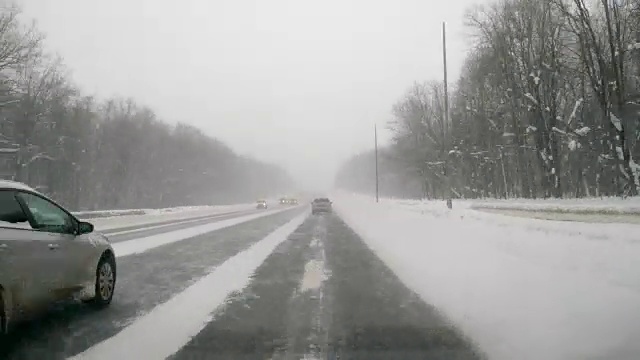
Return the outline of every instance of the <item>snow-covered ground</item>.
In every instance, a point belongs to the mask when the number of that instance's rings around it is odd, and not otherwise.
[[[490,199],[472,199],[468,200],[454,199],[454,209],[475,209],[500,214],[530,218],[553,220],[572,221],[592,223],[625,223],[640,224],[640,197],[623,199],[619,198],[550,199],[510,199],[506,200]],[[393,201],[399,205],[409,209],[418,210],[427,207],[434,203],[444,203],[441,201],[394,199]]]
[[[457,324],[493,359],[640,359],[640,272],[640,226],[628,224],[596,224],[561,222],[510,217],[476,211],[458,201],[450,212],[442,202],[404,201],[384,199],[377,205],[371,197],[341,193],[334,195],[334,205],[339,215],[346,221],[410,288],[439,309],[452,321]]]
[[[618,197],[606,197],[602,198],[559,199],[521,199],[517,198],[511,199],[454,199],[454,207],[471,208],[501,209],[506,210],[510,209],[532,211],[559,212],[591,213],[614,214],[640,214],[640,197],[630,197],[625,199]],[[433,202],[426,200],[416,200],[394,199],[394,201],[400,204],[411,206],[424,203],[428,204]]]
[[[515,209],[533,211],[546,211],[565,212],[588,213],[619,214],[640,214],[640,197],[632,197],[624,199],[617,197],[609,197],[605,198],[560,199],[518,199],[498,200],[494,199],[480,200],[455,200],[456,206],[459,204],[465,207],[499,209]]]

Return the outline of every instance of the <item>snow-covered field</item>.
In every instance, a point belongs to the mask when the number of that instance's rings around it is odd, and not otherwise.
[[[468,201],[463,207],[459,200],[450,212],[442,202],[403,201],[384,199],[377,205],[371,197],[340,193],[334,196],[334,205],[338,213],[392,269],[405,283],[428,302],[440,309],[485,351],[491,359],[640,359],[640,272],[640,226],[628,224],[598,224],[561,222],[511,217],[474,211]]]
[[[454,207],[481,209],[521,210],[526,211],[557,212],[566,212],[592,214],[640,214],[640,196],[625,198],[615,197],[593,198],[567,199],[521,199],[517,198],[511,199],[454,199]],[[395,199],[392,201],[405,205],[412,206],[425,203],[428,204],[432,202],[427,200],[415,200]]]
[[[640,197],[623,198],[606,197],[608,198],[559,199],[518,199],[498,200],[494,199],[488,200],[455,200],[455,203],[464,207],[498,209],[514,209],[532,211],[590,213],[615,214],[640,214]]]

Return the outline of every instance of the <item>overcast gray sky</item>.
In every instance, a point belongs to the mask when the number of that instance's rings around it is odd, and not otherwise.
[[[26,16],[36,19],[41,30],[47,34],[47,47],[62,56],[79,86],[86,92],[102,98],[114,95],[129,96],[150,107],[165,121],[189,123],[222,140],[237,152],[282,165],[306,189],[322,189],[331,186],[336,168],[349,156],[372,147],[373,123],[383,129],[390,116],[391,106],[414,81],[442,79],[441,22],[447,21],[450,76],[453,82],[457,77],[468,45],[463,16],[465,8],[487,0],[458,0],[444,1],[422,0],[141,0],[22,0]],[[390,134],[381,134],[384,141]]]

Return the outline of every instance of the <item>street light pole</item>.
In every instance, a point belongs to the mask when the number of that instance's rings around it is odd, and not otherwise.
[[[378,151],[377,130],[377,126],[378,125],[374,124],[374,133],[375,153],[375,167],[376,187],[376,202],[379,202],[379,183],[378,162]]]
[[[447,72],[447,60],[446,37],[446,26],[444,21],[442,24],[442,31],[443,51],[444,85],[444,105],[445,109],[444,110],[445,126],[449,125],[448,124],[449,112],[448,85]]]

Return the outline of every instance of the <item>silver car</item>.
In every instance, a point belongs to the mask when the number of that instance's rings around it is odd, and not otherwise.
[[[94,228],[91,223],[80,221],[66,210],[47,197],[24,184],[11,181],[0,180],[0,331],[7,334],[10,323],[43,308],[52,302],[75,297],[99,307],[104,307],[110,304],[114,293],[116,278],[116,262],[114,252],[107,238],[101,234],[93,232]]]

